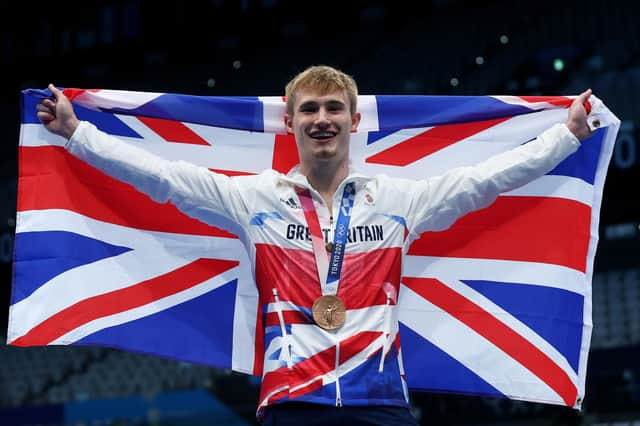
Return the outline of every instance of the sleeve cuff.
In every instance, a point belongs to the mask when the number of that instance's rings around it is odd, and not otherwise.
[[[85,121],[81,121],[77,127],[74,132],[65,144],[65,148],[68,149],[73,145],[80,143],[83,136],[86,131],[86,127],[90,124]]]
[[[581,143],[577,136],[572,133],[564,123],[561,124],[554,126],[558,128],[558,135],[562,140],[566,139],[576,146],[577,148],[581,146]]]

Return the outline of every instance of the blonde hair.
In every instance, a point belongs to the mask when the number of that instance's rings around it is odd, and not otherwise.
[[[309,67],[295,76],[285,87],[285,92],[287,111],[289,115],[293,114],[293,106],[295,102],[295,95],[301,89],[310,89],[316,91],[321,94],[325,94],[337,90],[341,90],[345,91],[350,103],[350,111],[352,116],[357,112],[357,100],[358,92],[357,85],[353,77],[335,68],[324,65],[318,65]]]

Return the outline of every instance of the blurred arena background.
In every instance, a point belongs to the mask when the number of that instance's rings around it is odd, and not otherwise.
[[[640,148],[638,141],[640,122],[640,2],[578,0],[552,1],[461,1],[457,0],[304,2],[289,0],[230,0],[190,1],[102,0],[90,2],[20,2],[13,0],[0,4],[3,21],[0,40],[0,60],[5,88],[0,94],[1,145],[0,168],[0,292],[6,313],[0,316],[0,425],[38,424],[47,425],[253,425],[259,385],[258,379],[207,367],[98,347],[13,348],[5,345],[15,218],[20,89],[45,87],[49,81],[64,87],[100,88],[213,95],[280,95],[290,77],[312,64],[330,64],[356,76],[362,94],[517,95],[574,95],[590,87],[622,121],[605,189],[601,218],[601,234],[593,283],[593,335],[583,410],[489,398],[423,393],[412,394],[415,413],[423,425],[640,425]]]

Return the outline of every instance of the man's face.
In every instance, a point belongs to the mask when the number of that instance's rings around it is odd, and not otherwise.
[[[348,161],[350,132],[357,130],[360,119],[360,114],[351,115],[349,101],[345,92],[340,90],[321,95],[309,89],[302,89],[296,93],[295,102],[293,106],[293,114],[285,116],[285,123],[289,132],[294,134],[300,155],[300,160],[303,165],[312,166],[319,162],[337,162]]]

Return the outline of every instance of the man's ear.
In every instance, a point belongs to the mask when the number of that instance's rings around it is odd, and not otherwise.
[[[358,128],[359,124],[361,120],[361,113],[357,112],[352,116],[352,123],[351,132],[356,132]]]
[[[292,121],[292,116],[291,116],[287,113],[285,113],[284,120],[285,126],[287,130],[288,133],[293,134]]]

